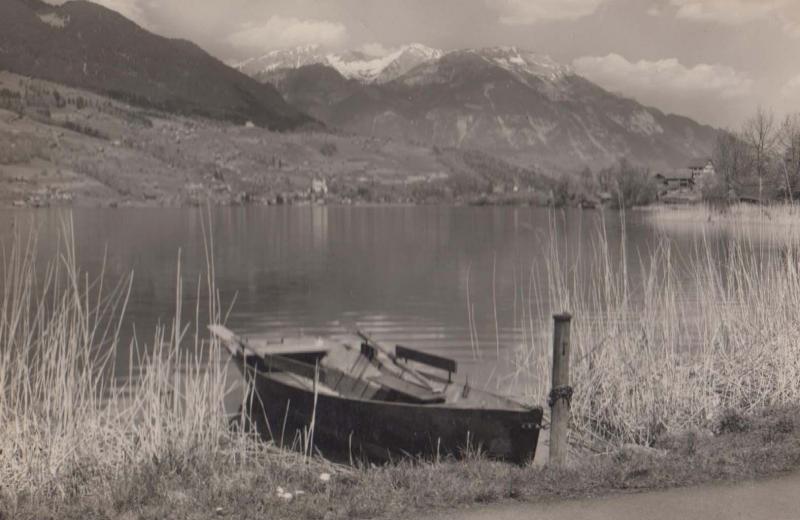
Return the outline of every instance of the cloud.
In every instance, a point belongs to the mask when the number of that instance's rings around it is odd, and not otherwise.
[[[774,14],[784,4],[784,0],[671,0],[672,4],[678,8],[675,17],[695,21],[711,21],[729,25],[740,25],[752,21],[766,18]]]
[[[655,5],[650,6],[646,12],[649,16],[659,16],[663,13],[662,12],[659,6],[654,4]]]
[[[796,39],[800,39],[800,11],[793,17],[789,16],[784,17],[783,22],[783,28],[785,33],[789,36]],[[798,7],[798,12],[800,9]]]
[[[732,26],[737,26],[760,20],[777,20],[788,36],[800,37],[800,3],[795,0],[670,0],[671,5],[677,7],[676,18],[699,22],[712,22]]]
[[[699,64],[690,68],[683,65],[675,58],[653,61],[641,60],[634,63],[617,54],[610,54],[604,57],[582,57],[574,60],[573,65],[577,72],[606,88],[636,95],[663,94],[686,96],[713,94],[728,99],[749,95],[754,81],[729,66],[719,65]]]
[[[322,20],[304,19],[274,15],[264,23],[260,24],[246,23],[239,30],[228,37],[228,42],[238,47],[248,48],[269,49],[296,46],[306,44],[317,44],[328,47],[334,47],[342,44],[348,39],[347,28],[341,23]]]
[[[795,101],[800,102],[800,73],[789,80],[782,88],[780,92],[781,96],[784,100]]]
[[[388,48],[380,43],[372,42],[370,43],[366,43],[360,46],[358,50],[366,55],[374,57],[382,57],[387,55],[391,53],[395,49]]]
[[[508,25],[528,25],[543,21],[566,20],[573,20],[593,14],[600,5],[610,0],[486,0],[489,7],[499,12],[499,19],[501,23]]]

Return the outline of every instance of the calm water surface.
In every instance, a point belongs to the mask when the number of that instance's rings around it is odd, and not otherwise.
[[[525,334],[520,324],[521,293],[527,293],[531,280],[531,267],[545,262],[550,224],[555,220],[562,254],[569,258],[590,255],[592,239],[604,225],[611,251],[617,252],[624,237],[632,272],[638,272],[639,255],[648,255],[661,238],[667,237],[678,251],[690,254],[702,231],[692,224],[656,228],[640,215],[627,216],[624,235],[619,213],[575,210],[554,212],[538,208],[405,207],[342,207],[306,206],[197,209],[77,209],[72,211],[79,264],[90,273],[99,273],[105,255],[107,279],[116,280],[133,271],[134,281],[124,334],[150,344],[156,323],[170,322],[175,311],[176,275],[180,250],[184,296],[184,323],[194,321],[197,279],[205,273],[204,222],[211,222],[215,268],[223,305],[234,303],[227,325],[241,333],[276,335],[341,333],[358,327],[390,345],[403,343],[457,359],[460,372],[479,384],[501,386],[513,368],[510,358]],[[36,225],[46,257],[53,249],[66,212],[54,210],[0,212],[0,238],[7,238],[14,221]],[[558,309],[549,303],[544,290],[532,302],[545,325]],[[711,239],[724,246],[726,236],[712,233]],[[542,344],[547,345],[547,325],[540,332]],[[538,273],[533,281],[547,284]],[[208,317],[200,315],[201,326],[205,326]],[[471,328],[469,308],[475,318]]]

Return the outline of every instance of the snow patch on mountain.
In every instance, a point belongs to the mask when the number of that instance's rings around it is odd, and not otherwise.
[[[260,73],[267,73],[277,69],[286,68],[298,68],[302,66],[320,63],[325,63],[326,56],[319,45],[315,44],[308,45],[287,49],[273,50],[259,57],[251,58],[241,62],[233,64],[234,67],[246,74],[253,76]]]
[[[382,69],[377,78],[378,82],[386,82],[397,78],[414,68],[423,64],[436,61],[444,55],[443,51],[425,46],[420,44],[410,44],[402,47],[390,55],[392,58],[386,66]]]
[[[640,109],[628,115],[620,114],[607,114],[608,118],[631,132],[649,136],[665,133],[663,127],[657,122],[652,113],[645,109]]]
[[[391,62],[395,58],[395,53],[381,57],[375,57],[353,58],[344,55],[330,54],[326,56],[327,63],[345,77],[351,79],[356,79],[367,82],[374,81],[380,74]]]
[[[631,131],[647,135],[663,134],[664,130],[658,123],[650,112],[646,110],[638,110],[631,115],[629,122]]]
[[[571,67],[557,63],[548,56],[538,54],[512,46],[494,47],[472,50],[486,60],[510,72],[524,80],[524,76],[529,75],[555,82],[566,76],[574,73]]]
[[[44,23],[52,27],[60,29],[65,28],[69,24],[70,20],[70,16],[63,16],[59,14],[54,12],[48,13],[37,13],[38,18]]]
[[[467,136],[474,122],[474,118],[472,114],[466,115],[460,115],[456,116],[457,138],[457,146],[461,147],[464,140]]]

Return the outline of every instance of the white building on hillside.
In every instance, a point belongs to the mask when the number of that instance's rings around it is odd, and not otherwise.
[[[706,174],[715,175],[715,170],[713,160],[709,158],[699,158],[691,160],[687,166],[688,170],[692,173],[693,178]]]
[[[327,184],[326,179],[322,178],[313,178],[311,185],[311,193],[315,195],[326,195],[328,192],[328,188]]]

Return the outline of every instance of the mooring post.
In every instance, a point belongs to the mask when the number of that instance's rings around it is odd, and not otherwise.
[[[551,417],[549,451],[549,464],[559,467],[565,466],[567,458],[568,445],[567,440],[568,425],[572,392],[569,376],[570,342],[570,330],[571,316],[568,312],[554,315],[553,355],[552,374],[552,387],[548,399],[548,403],[551,409]]]

